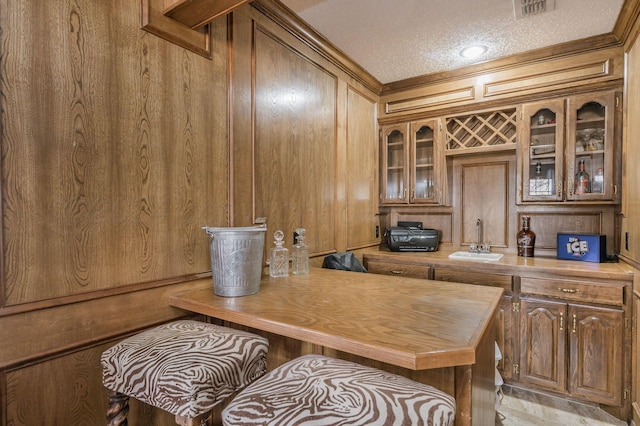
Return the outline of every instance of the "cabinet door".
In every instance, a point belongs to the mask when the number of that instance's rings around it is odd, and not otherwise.
[[[437,143],[440,134],[439,123],[436,119],[411,123],[411,152],[410,159],[411,163],[410,172],[410,203],[439,203],[441,196],[440,186],[442,182],[440,174],[440,166],[439,155],[440,149]]]
[[[567,198],[571,200],[610,200],[614,198],[615,176],[614,164],[615,146],[615,139],[616,95],[614,91],[575,96],[568,99],[567,120],[567,174],[566,178],[567,192]],[[579,184],[584,179],[584,184]]]
[[[524,297],[521,299],[520,328],[520,358],[519,381],[525,383],[560,392],[566,392],[566,342],[566,313],[567,307],[565,303],[540,300]]]
[[[527,104],[523,105],[522,114],[523,118],[521,139],[522,147],[522,187],[521,192],[523,201],[562,201],[563,195],[564,134],[564,103],[562,99]]]
[[[496,316],[496,341],[503,358],[498,363],[497,367],[503,379],[508,380],[513,378],[514,343],[513,322],[512,308],[513,304],[513,298],[510,294],[502,297]]]
[[[623,322],[624,314],[622,310],[575,305],[569,305],[570,330],[569,334],[570,354],[569,359],[570,371],[568,387],[571,396],[579,396],[591,401],[612,405],[620,405],[623,383]]]
[[[382,128],[382,148],[381,163],[382,161],[381,174],[382,203],[407,203],[409,199],[407,186],[409,175],[408,125],[387,126]]]

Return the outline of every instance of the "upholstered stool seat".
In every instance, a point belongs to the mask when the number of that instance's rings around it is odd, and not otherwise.
[[[175,321],[140,333],[124,340],[105,351],[101,358],[103,369],[103,384],[110,392],[110,407],[107,416],[110,424],[121,424],[128,411],[128,398],[131,397],[175,415],[177,424],[199,424],[213,407],[238,390],[243,388],[266,372],[266,358],[269,342],[264,338],[251,333],[196,321]]]
[[[222,415],[223,424],[227,426],[236,425],[369,425],[454,425],[456,405],[452,397],[428,385],[422,384],[400,376],[350,362],[318,355],[307,355],[295,359],[271,371],[239,393],[224,409]]]

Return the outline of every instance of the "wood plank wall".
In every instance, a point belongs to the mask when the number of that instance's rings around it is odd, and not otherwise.
[[[203,58],[140,29],[140,0],[58,0],[49,2],[0,0],[0,85],[2,170],[2,257],[0,281],[0,425],[66,424],[91,425],[104,423],[106,408],[99,358],[104,349],[129,334],[188,314],[168,306],[167,294],[190,287],[190,281],[210,275],[209,245],[202,226],[247,225],[258,216],[267,216],[271,236],[278,227],[286,231],[290,248],[294,227],[306,226],[314,255],[378,244],[375,234],[377,203],[377,96],[339,61],[331,61],[249,5],[212,23],[212,60]],[[174,425],[172,416],[133,402],[129,424]],[[363,166],[353,175],[346,169],[353,163]]]

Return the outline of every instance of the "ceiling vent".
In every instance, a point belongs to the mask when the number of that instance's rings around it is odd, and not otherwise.
[[[513,0],[514,8],[516,19],[520,19],[550,11],[555,10],[555,0]]]

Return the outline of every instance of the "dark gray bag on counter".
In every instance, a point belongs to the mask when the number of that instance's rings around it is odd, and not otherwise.
[[[367,270],[361,263],[357,257],[351,252],[346,252],[342,253],[338,253],[327,255],[324,259],[323,263],[322,268],[358,272],[367,272]]]

